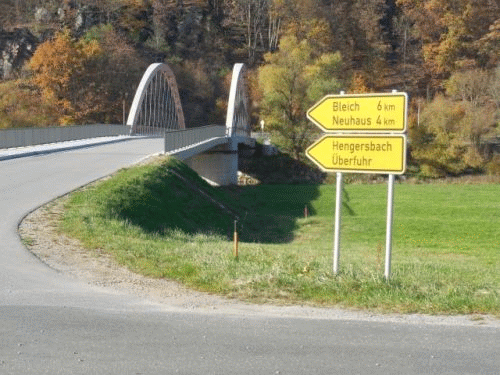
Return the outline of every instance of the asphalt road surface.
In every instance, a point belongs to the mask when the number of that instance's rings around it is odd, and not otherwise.
[[[161,151],[162,145],[159,139],[138,139],[93,147],[29,157],[0,161],[0,374],[371,374],[500,374],[500,323],[496,321],[477,321],[464,317],[380,316],[335,310],[294,307],[244,306],[240,309],[196,310],[174,308],[116,291],[89,285],[56,272],[45,265],[25,249],[17,233],[18,223],[27,213],[59,196],[140,160],[150,154]]]

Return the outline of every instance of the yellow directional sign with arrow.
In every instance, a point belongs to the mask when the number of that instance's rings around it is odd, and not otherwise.
[[[338,274],[340,239],[340,214],[342,203],[342,172],[389,174],[388,202],[387,207],[386,252],[385,278],[389,279],[392,239],[393,191],[395,174],[404,174],[406,167],[406,148],[407,143],[405,134],[407,126],[407,94],[394,92],[389,94],[328,95],[307,111],[307,116],[310,120],[327,134],[318,140],[306,150],[306,156],[320,167],[324,172],[337,172],[334,246],[333,267],[334,274]]]
[[[407,107],[407,97],[406,93],[399,93],[335,95],[330,95],[326,96],[307,111],[307,117],[322,130],[326,132],[356,132],[377,133],[379,132],[402,133],[406,131]]]
[[[350,135],[325,135],[309,147],[306,151],[306,156],[326,172],[378,173],[387,174],[404,174],[406,166],[406,135],[352,134]]]

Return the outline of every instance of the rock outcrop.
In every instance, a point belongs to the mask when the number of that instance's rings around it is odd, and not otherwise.
[[[37,39],[27,28],[20,28],[10,32],[0,30],[0,79],[9,79],[13,78],[15,72],[19,70],[24,64],[33,54],[38,43]]]

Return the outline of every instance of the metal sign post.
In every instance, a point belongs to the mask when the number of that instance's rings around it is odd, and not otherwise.
[[[394,174],[389,174],[388,187],[387,210],[386,238],[386,244],[385,267],[385,271],[384,275],[386,280],[390,279],[391,265],[392,237],[393,210],[394,192],[394,181],[395,177]]]
[[[359,94],[347,95],[343,92],[338,95],[327,95],[307,111],[307,117],[326,134],[306,150],[306,156],[325,172],[337,172],[333,260],[333,272],[336,276],[339,271],[341,214],[342,202],[342,173],[373,173],[389,175],[386,240],[385,279],[389,280],[391,264],[393,208],[393,194],[395,174],[404,174],[406,167],[406,158],[407,140],[405,135],[407,127],[407,94],[394,91],[392,93],[372,94]]]
[[[336,174],[336,199],[335,214],[334,237],[334,245],[333,268],[333,274],[337,275],[339,267],[340,247],[340,234],[341,218],[342,196],[342,191],[343,177],[341,172]]]

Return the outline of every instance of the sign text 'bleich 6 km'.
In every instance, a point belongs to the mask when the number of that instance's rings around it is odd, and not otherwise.
[[[327,172],[379,173],[403,174],[406,168],[406,136],[401,134],[391,135],[370,134],[332,135],[323,136],[306,150],[306,155],[313,161],[323,170]]]
[[[384,132],[395,132],[402,133],[406,131],[407,105],[407,97],[406,93],[389,93],[385,94],[362,94],[340,95],[329,95],[325,97],[313,106],[307,113],[307,117],[325,132],[340,132],[344,131],[353,132],[367,132],[371,133]]]

